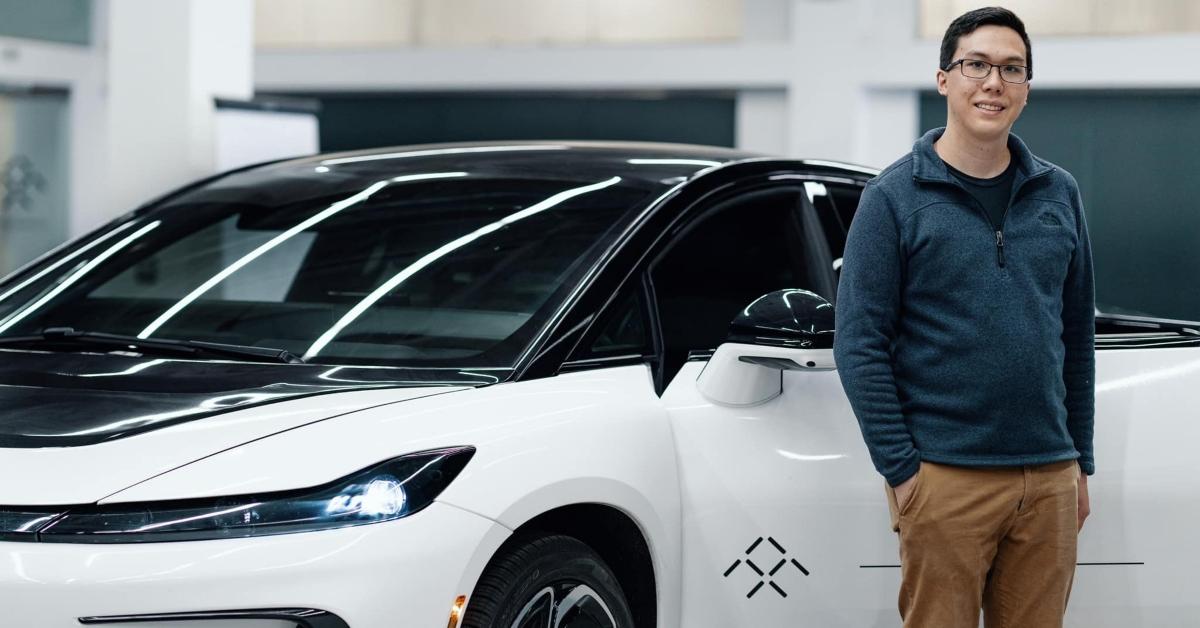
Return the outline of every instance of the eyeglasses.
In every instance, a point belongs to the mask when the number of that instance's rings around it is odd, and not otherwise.
[[[960,59],[953,62],[944,69],[948,71],[956,65],[958,65],[962,74],[967,78],[978,79],[986,79],[991,73],[992,68],[999,68],[999,75],[1002,80],[1009,83],[1018,84],[1026,83],[1030,77],[1029,69],[1025,66],[1010,64],[993,64],[985,61],[973,59]]]

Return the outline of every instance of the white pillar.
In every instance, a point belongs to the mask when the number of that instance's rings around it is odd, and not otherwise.
[[[215,97],[247,99],[253,95],[253,5],[251,0],[112,0],[100,17],[107,26],[106,91],[103,160],[96,167],[105,173],[102,206],[93,209],[105,215],[86,215],[73,222],[77,233],[171,189],[215,171],[214,133]]]
[[[858,121],[856,104],[861,87],[861,78],[855,70],[862,44],[859,39],[858,3],[851,0],[793,0],[791,15],[791,38],[796,58],[781,60],[793,68],[788,87],[789,140],[787,154],[793,157],[831,159],[853,161],[854,130]]]
[[[788,121],[787,90],[779,88],[765,89],[742,89],[737,92],[735,110],[735,145],[738,149],[770,155],[785,155],[788,151]],[[790,39],[790,22],[791,0],[743,0],[742,10],[743,20],[742,42],[787,43]],[[786,64],[791,60],[782,58],[777,63]]]
[[[919,97],[917,92],[911,89],[900,88],[896,89],[865,89],[860,93],[852,157],[851,162],[882,169],[910,151],[919,131]]]
[[[108,195],[108,107],[106,79],[107,65],[105,54],[108,44],[108,0],[92,0],[92,40],[90,54],[91,61],[70,86],[70,199],[68,209],[68,237],[72,238],[83,234],[109,219],[116,213],[110,206]]]
[[[781,89],[739,90],[736,98],[735,113],[735,144],[738,149],[770,155],[787,155],[789,134],[787,92]]]
[[[790,37],[790,24],[791,0],[742,0],[743,31],[742,36],[742,41],[787,41]]]
[[[878,81],[911,74],[928,77],[927,88],[934,88],[937,65],[937,43],[918,41],[919,2],[899,2],[884,0],[869,0],[862,4],[858,29],[862,41],[872,42],[859,53],[865,67],[880,67],[881,74],[871,77]],[[853,150],[851,161],[865,165],[882,168],[909,152],[920,131],[919,89],[906,86],[888,87],[871,87],[865,82],[860,85],[856,100],[857,120],[853,130]],[[903,51],[889,55],[888,51]]]

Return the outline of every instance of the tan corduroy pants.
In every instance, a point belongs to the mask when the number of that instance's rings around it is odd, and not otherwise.
[[[904,628],[978,628],[981,607],[986,628],[1061,628],[1076,566],[1078,464],[1072,460],[1042,465],[995,468],[958,467],[922,461],[912,495],[901,511],[892,487],[886,486],[894,531],[899,532],[902,579],[899,596],[899,608]]]

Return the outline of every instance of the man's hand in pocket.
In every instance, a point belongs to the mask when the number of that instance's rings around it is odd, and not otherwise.
[[[904,510],[912,496],[913,491],[915,487],[915,483],[920,471],[918,468],[918,472],[914,474],[899,485],[895,486],[894,490],[897,502],[897,506],[899,510]]]

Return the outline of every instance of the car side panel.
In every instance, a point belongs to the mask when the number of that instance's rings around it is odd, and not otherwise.
[[[0,504],[55,505],[91,503],[185,464],[242,444],[368,407],[388,406],[428,395],[440,395],[456,389],[448,387],[422,387],[349,391],[294,399],[254,406],[127,437],[81,447],[50,447],[23,449],[3,449],[0,458],[0,478],[18,478],[22,481],[0,482]],[[156,416],[137,416],[135,407],[130,422],[154,421]]]
[[[876,627],[895,626],[900,569],[897,536],[891,531],[883,479],[875,472],[835,372],[782,372],[781,395],[754,407],[719,406],[703,398],[694,383],[704,364],[688,363],[664,394],[679,448],[684,537],[684,625],[699,628],[747,625]],[[1195,472],[1194,444],[1200,441],[1200,386],[1200,348],[1098,350],[1094,447],[1097,473],[1089,478],[1091,513],[1079,538],[1078,564],[1065,625],[1076,628],[1157,628],[1193,626],[1200,612],[1190,571],[1196,557],[1193,522],[1200,516],[1200,479]]]
[[[400,454],[445,446],[470,445],[478,448],[474,458],[437,501],[486,517],[511,530],[547,510],[570,504],[595,503],[610,505],[628,514],[642,530],[653,558],[658,587],[660,626],[672,626],[679,613],[679,501],[677,469],[671,428],[653,386],[648,366],[642,364],[571,373],[553,377],[468,390],[363,411],[257,441],[199,461],[115,495],[106,502],[152,501],[207,495],[260,492],[319,484]],[[461,570],[477,576],[495,548],[481,548]]]
[[[1074,628],[1180,628],[1194,626],[1200,615],[1200,605],[1191,573],[1198,556],[1194,535],[1195,522],[1200,515],[1200,476],[1196,472],[1194,451],[1200,435],[1200,348],[1147,348],[1097,351],[1095,450],[1096,473],[1088,479],[1091,513],[1079,538],[1077,570],[1065,625]]]
[[[446,626],[462,567],[476,547],[507,532],[493,521],[448,505],[434,504],[418,516],[384,523],[315,532],[262,537],[153,544],[114,544],[94,545],[0,541],[0,625],[15,628],[79,628],[78,617],[245,610],[267,608],[313,608],[335,614],[351,626]],[[164,623],[124,623],[120,626],[217,626],[224,628],[239,625],[237,621],[188,621]],[[277,624],[254,621],[240,624],[261,627]]]

